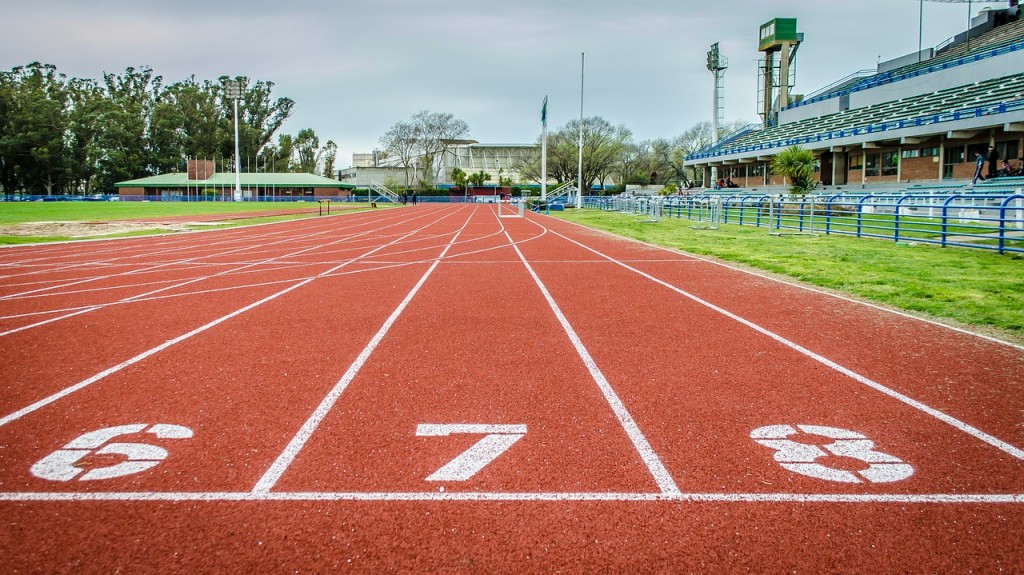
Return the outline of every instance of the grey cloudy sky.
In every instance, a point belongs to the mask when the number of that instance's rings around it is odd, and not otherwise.
[[[275,82],[274,96],[295,99],[295,111],[283,130],[292,133],[308,126],[339,145],[339,168],[349,165],[352,152],[369,152],[389,127],[421,110],[452,113],[469,124],[472,138],[485,143],[523,143],[535,141],[540,131],[539,112],[543,96],[549,95],[549,127],[556,128],[580,114],[580,52],[586,52],[584,112],[630,128],[636,139],[671,138],[696,123],[710,119],[712,78],[705,68],[705,52],[716,41],[731,63],[725,79],[725,120],[756,120],[756,73],[758,26],[775,17],[796,17],[805,38],[797,57],[797,93],[809,93],[850,73],[918,49],[919,0],[856,0],[843,2],[800,0],[747,1],[641,0],[351,0],[237,1],[0,0],[0,69],[37,61],[50,63],[69,76],[100,79],[103,73],[149,65],[170,84],[194,74],[199,80],[238,75]],[[924,3],[924,47],[933,46],[966,28],[967,4]],[[974,2],[974,9],[1003,4]]]

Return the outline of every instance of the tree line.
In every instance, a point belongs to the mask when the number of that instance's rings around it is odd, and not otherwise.
[[[603,188],[612,182],[621,187],[628,185],[660,185],[703,180],[703,174],[700,168],[683,168],[684,157],[712,145],[712,127],[709,121],[698,123],[675,137],[637,141],[626,126],[612,124],[600,116],[582,119],[582,178],[585,189],[590,189],[596,184]],[[470,136],[468,124],[451,114],[420,111],[408,121],[397,122],[379,139],[385,159],[391,159],[406,170],[407,183],[411,182],[410,172],[421,177],[419,184],[424,189],[432,187],[442,175],[440,159],[451,145]],[[580,120],[573,119],[548,135],[547,179],[564,183],[577,181],[579,165]],[[541,180],[540,141],[538,137],[536,151],[514,167],[521,177],[520,184],[539,184]],[[459,186],[489,180],[490,174],[466,174],[459,169],[451,175],[453,183]],[[719,138],[746,126],[746,122],[738,121],[720,126]]]
[[[225,95],[225,80],[238,80],[242,91],[238,104],[239,157],[242,170],[319,173],[333,178],[337,147],[331,140],[322,145],[314,130],[306,128],[295,134],[277,134],[294,109],[294,100],[272,97],[273,82],[240,77],[198,81],[194,76],[169,85],[149,67],[127,68],[122,74],[104,73],[101,80],[68,77],[49,64],[33,63],[0,72],[0,189],[5,193],[50,194],[85,194],[113,191],[116,182],[185,170],[187,158],[217,160],[218,169],[233,170],[234,146],[233,101]]]

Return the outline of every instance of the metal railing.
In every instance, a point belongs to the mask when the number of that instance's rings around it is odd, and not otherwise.
[[[402,204],[402,198],[396,193],[377,181],[371,179],[369,183],[369,189],[380,197],[396,204]]]
[[[1024,190],[1018,189],[1011,193],[915,193],[810,195],[801,197],[794,196],[749,194],[723,195],[702,194],[661,198],[624,198],[584,197],[584,207],[609,211],[640,214],[649,212],[649,202],[658,202],[660,215],[706,222],[712,217],[722,223],[763,227],[772,232],[818,233],[828,235],[839,235],[991,250],[1000,253],[1024,253]]]

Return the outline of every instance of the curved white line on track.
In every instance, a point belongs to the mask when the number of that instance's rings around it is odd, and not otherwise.
[[[302,281],[217,319],[137,355],[125,361],[23,408],[0,419],[0,427],[4,426],[95,383],[129,366],[139,362],[155,354],[259,306],[306,285],[327,274],[348,265],[357,260],[351,260],[329,270],[320,275]],[[369,255],[390,246],[393,242],[376,247],[365,254]],[[430,224],[443,220],[453,214],[449,213],[441,217]],[[411,236],[420,230],[415,230],[407,234]]]
[[[1024,459],[1024,450],[1012,445],[962,421],[862,375],[742,317],[675,286],[564,235],[552,229],[553,234],[606,259],[653,282],[658,284],[774,340],[791,349],[848,377],[935,418],[969,435],[1018,459]]]
[[[247,264],[233,269],[189,279],[177,283],[112,302],[85,307],[55,318],[50,318],[42,321],[1,332],[0,337],[9,335],[108,307],[138,301],[151,301],[156,299],[155,294],[210,279],[239,273],[243,270],[262,265],[266,265],[282,258],[294,257],[310,251],[345,242],[368,235],[393,226],[408,224],[408,219],[380,228],[376,228],[353,234],[325,243],[312,246],[286,254]],[[323,276],[318,275],[288,280],[284,280],[280,283],[288,283],[292,281],[301,281]],[[291,238],[285,238],[260,247],[291,241]],[[54,297],[68,294],[69,292],[62,292],[45,295]],[[134,285],[110,287],[104,289],[123,289]],[[224,253],[244,250],[244,247]],[[321,263],[313,263],[307,265],[325,265]],[[130,275],[136,272],[128,272],[122,275]],[[352,263],[347,260],[340,263]],[[194,291],[186,295],[195,295]],[[327,231],[314,234],[319,235]],[[141,270],[137,273],[145,273]]]

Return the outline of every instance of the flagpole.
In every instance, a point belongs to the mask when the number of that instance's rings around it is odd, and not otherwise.
[[[541,182],[541,202],[546,205],[547,197],[547,188],[546,184],[547,168],[547,124],[546,120],[548,97],[545,95],[542,111],[542,143],[541,172],[540,176]]]
[[[581,52],[581,86],[580,109],[579,153],[578,158],[578,184],[576,204],[577,211],[581,208],[582,189],[583,185],[582,168],[583,140],[583,106],[584,84],[585,53]]]

